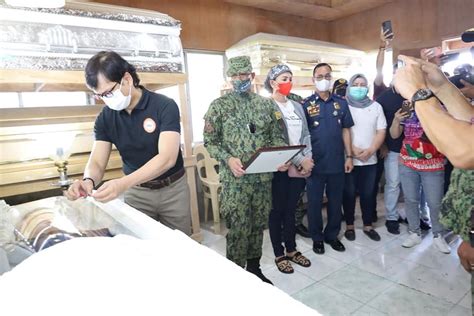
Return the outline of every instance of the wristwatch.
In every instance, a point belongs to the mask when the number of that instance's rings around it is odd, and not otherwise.
[[[411,101],[414,107],[416,105],[414,104],[418,101],[426,100],[434,96],[434,94],[430,89],[426,89],[426,88],[424,89],[419,89],[418,91],[414,92],[416,93],[412,96]]]
[[[84,176],[83,181],[90,180],[92,182],[94,190],[95,188],[95,181],[90,177],[85,177]]]

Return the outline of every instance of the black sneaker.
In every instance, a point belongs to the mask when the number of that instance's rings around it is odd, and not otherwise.
[[[295,227],[296,229],[296,233],[306,238],[310,238],[310,234],[308,230],[303,224],[300,224]]]
[[[366,234],[371,240],[376,241],[380,241],[380,235],[373,229],[368,230],[370,231],[364,230],[363,229],[364,234]]]
[[[344,235],[346,239],[350,241],[354,241],[356,237],[354,229],[349,229],[345,231]]]
[[[340,252],[344,252],[345,250],[345,248],[343,244],[337,239],[334,240],[325,242],[327,243],[336,251]]]
[[[426,231],[431,229],[431,225],[427,222],[422,219],[420,219],[420,229]]]
[[[273,285],[273,284],[269,279],[264,276],[261,270],[257,270],[259,271],[248,271],[251,273],[255,275],[262,280],[262,281],[271,285]]]
[[[273,285],[273,284],[269,279],[264,276],[261,270],[260,265],[260,258],[256,258],[252,259],[248,259],[247,262],[246,270],[251,273],[255,275],[262,280],[262,281],[267,283]]]
[[[321,241],[314,241],[313,244],[313,251],[317,254],[324,254],[325,252],[324,243]]]
[[[388,232],[395,235],[400,235],[399,222],[395,220],[387,220],[385,224],[386,227]]]

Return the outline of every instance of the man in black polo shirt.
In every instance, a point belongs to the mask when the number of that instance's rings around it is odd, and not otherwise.
[[[87,86],[94,92],[95,97],[103,100],[106,105],[96,120],[94,129],[95,139],[90,157],[85,169],[83,179],[74,182],[65,194],[70,200],[89,195],[101,202],[106,202],[116,198],[123,193],[126,203],[173,229],[178,229],[189,235],[191,226],[189,190],[186,179],[180,147],[180,117],[178,107],[174,101],[163,95],[151,92],[139,85],[139,80],[135,68],[115,52],[105,51],[97,54],[88,61],[85,72]],[[118,179],[107,181],[94,192],[92,190],[102,180],[113,145],[117,147],[122,159],[125,176]]]
[[[397,205],[400,193],[400,177],[398,169],[400,151],[403,139],[403,133],[398,139],[393,139],[387,131],[385,143],[388,149],[388,153],[385,157],[384,162],[384,167],[386,183],[384,189],[384,202],[385,206],[386,226],[389,233],[396,234],[400,234],[398,221],[399,215],[397,209]],[[387,130],[389,129],[393,121],[396,112],[401,108],[404,98],[391,89],[387,89],[375,100],[382,105],[387,124]]]

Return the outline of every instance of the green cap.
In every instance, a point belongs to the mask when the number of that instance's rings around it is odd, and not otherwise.
[[[251,73],[252,71],[252,65],[249,57],[247,56],[239,56],[231,58],[228,61],[228,68],[226,73],[228,77],[229,77],[240,74],[241,73]]]

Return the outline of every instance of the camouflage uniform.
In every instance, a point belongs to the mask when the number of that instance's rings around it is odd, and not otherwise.
[[[263,231],[268,224],[268,218],[271,207],[271,187],[272,173],[250,174],[237,178],[233,174],[227,164],[228,159],[232,157],[239,158],[244,165],[259,147],[284,146],[285,142],[276,117],[272,102],[252,92],[244,93],[231,92],[213,101],[205,115],[204,142],[211,156],[220,162],[219,174],[222,187],[220,199],[221,203],[221,214],[229,230],[226,237],[227,243],[226,255],[228,259],[243,267],[248,259],[260,258],[262,254]],[[249,69],[241,70],[251,61],[247,58],[241,63],[236,65],[235,60],[242,57],[237,57],[229,60],[229,69],[227,73],[229,77],[235,74],[243,73]],[[249,125],[254,125],[253,132]]]
[[[296,226],[304,224],[303,223],[303,219],[306,214],[307,211],[303,201],[304,191],[301,195],[296,207],[295,214],[295,224]],[[286,97],[289,99],[297,102],[300,103],[304,100],[301,96],[291,93]]]
[[[451,181],[448,192],[446,194],[443,200],[440,215],[440,222],[446,227],[452,229],[455,233],[460,235],[464,241],[470,241],[469,233],[474,227],[474,223],[471,222],[472,215],[474,211],[474,170],[466,170],[454,169],[451,175]],[[474,312],[474,272],[471,272],[472,309]],[[471,247],[474,247],[474,244],[471,243]]]
[[[471,214],[474,210],[474,170],[466,170],[454,169],[451,176],[451,182],[449,189],[442,202],[440,221],[444,226],[449,228],[461,236],[464,241],[469,241],[469,232],[471,229]]]

